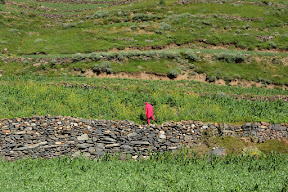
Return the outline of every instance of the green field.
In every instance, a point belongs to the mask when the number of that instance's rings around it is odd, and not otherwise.
[[[287,182],[288,162],[287,155],[282,155],[273,153],[265,157],[245,156],[228,156],[222,159],[218,158],[203,158],[195,156],[189,157],[184,152],[177,155],[167,154],[151,156],[149,160],[143,160],[135,161],[129,160],[121,161],[116,158],[112,159],[107,158],[99,161],[95,161],[84,159],[57,158],[50,160],[22,160],[14,162],[6,162],[0,161],[0,165],[1,191],[280,191],[288,191]]]
[[[144,105],[146,101],[153,104],[155,113],[160,123],[171,120],[177,121],[184,120],[198,120],[212,122],[241,123],[251,121],[255,122],[262,121],[274,123],[288,122],[287,116],[288,102],[278,100],[273,102],[240,100],[236,100],[228,95],[225,97],[225,93],[232,93],[260,95],[287,94],[287,91],[277,90],[273,90],[267,91],[262,88],[248,88],[244,89],[236,87],[231,87],[219,86],[196,82],[191,81],[188,83],[184,81],[176,82],[170,81],[150,81],[122,79],[98,79],[76,78],[61,78],[35,77],[27,76],[22,78],[12,77],[1,78],[0,93],[2,101],[0,105],[0,118],[8,118],[37,115],[47,115],[45,114],[57,115],[76,116],[86,118],[91,118],[121,120],[127,119],[140,123],[145,123],[144,112]],[[212,93],[208,96],[202,97],[188,91],[193,91],[200,93],[208,90]],[[56,84],[61,83],[74,83],[79,86],[70,87],[60,84]],[[81,88],[81,84],[91,85],[93,89],[85,88]]]

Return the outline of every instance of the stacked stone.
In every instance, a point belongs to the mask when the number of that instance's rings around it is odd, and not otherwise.
[[[95,158],[101,157],[106,153],[114,154],[115,153],[137,155],[141,154],[147,156],[151,152],[175,151],[184,146],[189,147],[199,143],[203,135],[215,136],[216,135],[241,137],[244,139],[249,139],[258,142],[263,142],[270,139],[287,139],[288,135],[287,129],[288,124],[279,124],[273,125],[264,122],[258,123],[247,123],[241,126],[237,126],[222,124],[209,124],[198,121],[167,122],[162,125],[139,125],[129,121],[118,121],[96,120],[57,116],[53,117],[49,116],[36,116],[29,118],[22,118],[6,119],[0,120],[0,155],[5,159],[10,160],[14,160],[22,158],[51,158],[68,155],[77,156],[82,155],[86,157]]]

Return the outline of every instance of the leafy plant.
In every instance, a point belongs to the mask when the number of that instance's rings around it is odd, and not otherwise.
[[[167,31],[171,30],[171,25],[168,24],[164,22],[161,22],[158,28],[158,30],[162,30]]]
[[[217,60],[224,61],[228,63],[242,63],[246,61],[246,56],[242,54],[236,53],[237,54],[233,53],[223,53],[219,55],[214,55],[214,56]]]
[[[100,10],[94,13],[94,17],[99,18],[104,18],[109,16],[109,11],[107,10]]]
[[[195,51],[188,50],[183,53],[185,59],[189,59],[191,61],[196,61],[198,59],[197,56],[194,52]]]
[[[165,5],[165,0],[160,0],[159,3],[159,5]]]
[[[170,70],[168,74],[168,77],[172,79],[177,78],[179,74],[180,73],[176,70]]]
[[[110,62],[106,61],[104,63],[103,61],[101,66],[97,65],[94,65],[93,70],[93,72],[99,74],[104,72],[108,74],[111,74],[113,71],[112,67]]]
[[[80,53],[77,53],[72,55],[72,59],[74,62],[83,60],[85,57],[84,55]]]

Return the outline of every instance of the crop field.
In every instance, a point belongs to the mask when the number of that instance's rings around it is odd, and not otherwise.
[[[57,79],[51,78],[28,78],[3,78],[0,88],[1,97],[3,102],[0,105],[0,118],[11,117],[31,116],[35,114],[42,115],[48,114],[74,116],[89,118],[110,119],[128,119],[140,123],[145,123],[143,108],[145,102],[148,101],[154,105],[156,116],[160,123],[171,120],[176,121],[194,119],[213,122],[230,122],[239,123],[251,121],[255,122],[262,121],[278,123],[283,122],[287,122],[288,102],[278,100],[269,102],[263,101],[237,100],[224,93],[242,93],[263,95],[276,94],[286,94],[286,91],[274,90],[266,91],[260,88],[256,89],[252,88],[243,89],[234,87],[228,88],[221,86],[206,85],[202,83],[192,82],[188,84],[184,81],[180,83],[176,82],[146,81],[139,80],[115,79],[89,79],[89,80],[77,78],[65,79],[69,82],[74,82],[79,85],[79,83],[91,85],[91,89],[89,87],[57,85]],[[200,93],[208,89],[212,94],[202,97],[190,91],[196,90]]]
[[[116,158],[108,158],[98,161],[64,158],[48,160],[25,160],[13,162],[6,162],[0,161],[0,165],[1,191],[287,191],[287,181],[288,164],[287,155],[271,154],[267,157],[243,156],[229,156],[222,159],[218,158],[212,159],[194,156],[188,158],[185,154],[171,155],[173,154],[156,154],[148,160],[141,160],[135,161],[131,160],[121,161]]]

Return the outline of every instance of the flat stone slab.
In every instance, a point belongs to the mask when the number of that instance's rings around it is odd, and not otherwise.
[[[83,134],[83,135],[77,137],[78,140],[80,141],[84,141],[89,139],[88,135],[87,134]]]

